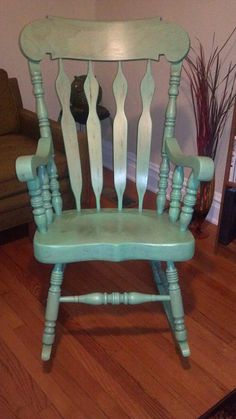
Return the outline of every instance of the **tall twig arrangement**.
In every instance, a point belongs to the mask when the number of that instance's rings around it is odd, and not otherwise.
[[[216,155],[218,144],[225,126],[225,124],[235,100],[236,94],[236,64],[231,62],[224,70],[225,49],[236,30],[236,27],[231,33],[221,47],[215,46],[215,36],[213,36],[212,46],[209,58],[207,60],[202,43],[198,39],[198,48],[190,50],[193,52],[186,59],[187,63],[184,67],[189,80],[195,120],[196,125],[198,154],[208,156],[214,159]]]

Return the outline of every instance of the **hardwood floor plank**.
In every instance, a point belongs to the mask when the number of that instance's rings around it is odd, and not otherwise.
[[[47,408],[43,409],[39,414],[39,418],[42,419],[60,419],[64,417],[55,409],[55,408],[51,403]]]
[[[0,410],[1,414],[4,419],[17,419],[17,417],[12,410],[12,405],[11,407],[12,401],[8,396],[7,393],[3,392],[2,393],[0,399]]]
[[[161,304],[146,304],[139,306],[104,306],[97,307],[73,304],[61,304],[57,332],[56,357],[44,367],[40,358],[44,311],[51,266],[39,264],[33,257],[32,243],[26,237],[0,246],[0,381],[0,419],[60,419],[106,418],[117,419],[135,418],[146,419],[195,419],[235,387],[236,377],[235,362],[236,340],[236,283],[235,279],[236,265],[236,242],[226,247],[219,246],[217,254],[213,251],[216,226],[207,225],[209,236],[196,242],[196,254],[190,262],[177,264],[186,312],[186,320],[192,354],[189,361],[182,362],[176,350]],[[63,290],[64,295],[81,294],[96,291],[126,291],[155,292],[155,285],[151,278],[150,264],[143,261],[128,261],[123,263],[84,262],[67,266]],[[148,192],[144,199],[150,209],[154,206],[154,195]],[[126,191],[132,198],[137,199],[135,188],[129,182]],[[112,183],[111,178],[106,178],[108,189]]]
[[[17,417],[23,417],[21,412],[28,410],[31,412],[31,417],[37,417],[40,411],[48,406],[48,398],[41,390],[37,384],[22,366],[18,359],[14,355],[10,348],[5,344],[0,337],[0,361],[1,367],[0,372],[1,380],[0,393],[7,395],[7,399],[13,401],[11,408]]]
[[[116,416],[112,417],[121,417],[121,413],[125,419],[126,415],[110,397],[109,392],[103,395],[103,391],[99,383],[93,379],[93,375],[89,375],[87,371],[83,372],[83,367],[78,359],[74,363],[72,354],[66,350],[62,363],[58,363],[56,368],[53,369],[53,374],[55,379],[62,387],[65,386],[64,392],[82,409],[84,404],[84,410],[89,417],[101,418],[106,417],[97,409],[96,411],[96,397],[92,404],[91,403],[90,394],[92,390],[99,394],[99,401],[101,398],[101,408],[106,411],[108,408],[113,409],[113,415],[116,410]],[[8,298],[8,303],[11,307],[19,316],[24,313],[23,321],[27,325],[18,327],[15,333],[26,347],[30,346],[32,354],[35,354],[35,359],[40,359],[40,346],[42,329],[42,317],[40,307],[29,292],[19,283],[15,282],[13,275],[9,280],[9,284],[14,290]],[[70,376],[70,369],[68,369],[68,359],[70,359],[71,371],[75,371],[78,370],[78,376],[76,375],[75,379]],[[23,310],[22,303],[22,297],[26,298],[27,294],[27,306]],[[37,330],[37,336],[35,337],[31,330]],[[107,403],[106,405],[102,404],[102,398],[106,399]],[[65,383],[71,382],[68,391]],[[87,393],[83,390],[86,389],[86,382],[88,387]],[[90,386],[88,382],[90,376]],[[82,382],[82,387],[78,384]],[[36,350],[32,352],[33,347]]]

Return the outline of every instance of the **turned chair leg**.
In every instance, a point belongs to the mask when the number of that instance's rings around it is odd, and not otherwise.
[[[178,275],[177,269],[175,267],[173,262],[167,262],[166,277],[168,282],[169,294],[171,299],[170,302],[173,321],[173,331],[183,356],[187,358],[190,354],[189,347],[187,341],[187,334],[184,321],[184,312],[182,300],[181,291],[179,286]]]
[[[55,339],[55,333],[56,323],[58,315],[59,305],[60,301],[59,301],[61,293],[61,285],[63,280],[64,268],[65,266],[62,264],[56,264],[52,271],[50,282],[50,287],[48,293],[47,303],[45,315],[45,325],[43,337],[42,358],[43,362],[49,360],[51,355],[52,345]]]

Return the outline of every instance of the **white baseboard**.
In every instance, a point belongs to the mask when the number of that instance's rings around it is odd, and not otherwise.
[[[220,211],[221,194],[215,191],[212,205],[207,217],[207,220],[212,223],[218,225],[219,209]],[[111,141],[103,140],[103,162],[104,166],[113,171],[112,146]],[[150,191],[155,192],[157,191],[157,182],[159,170],[159,166],[151,162],[149,167],[148,188]],[[127,175],[128,179],[135,181],[136,157],[134,153],[128,152],[128,156]],[[186,185],[186,178],[184,183]]]

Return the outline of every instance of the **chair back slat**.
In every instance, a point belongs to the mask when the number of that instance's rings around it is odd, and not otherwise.
[[[61,104],[62,110],[62,115],[61,124],[64,141],[65,149],[67,158],[70,181],[72,190],[73,191],[76,203],[76,207],[78,211],[81,209],[82,176],[79,150],[77,132],[75,122],[70,110],[70,98],[71,86],[70,81],[64,70],[63,64],[62,60],[59,60],[59,71],[58,76],[56,82],[56,87],[59,99]]]
[[[97,101],[99,89],[99,86],[94,74],[91,61],[89,61],[89,65],[87,77],[84,84],[84,89],[86,96],[89,108],[89,112],[87,122],[87,131],[89,152],[90,164],[91,178],[93,190],[96,198],[96,204],[98,211],[100,208],[100,200],[103,184],[103,173],[102,150],[101,131],[101,127],[99,119],[97,113]]]
[[[148,61],[147,68],[145,75],[141,83],[141,95],[143,107],[142,113],[139,121],[138,128],[137,158],[136,173],[136,182],[139,201],[139,210],[142,210],[144,194],[145,194],[147,186],[151,145],[152,129],[152,122],[150,112],[150,107],[153,95],[155,88],[155,86],[151,71],[151,66],[150,61]]]
[[[126,184],[127,164],[127,119],[124,110],[125,99],[127,94],[127,81],[123,73],[121,63],[119,62],[117,74],[115,79],[113,83],[113,91],[116,103],[116,114],[114,119],[113,130],[113,137],[114,145],[113,143],[114,155],[114,179],[115,187],[118,199],[118,209],[122,209],[123,196]]]

